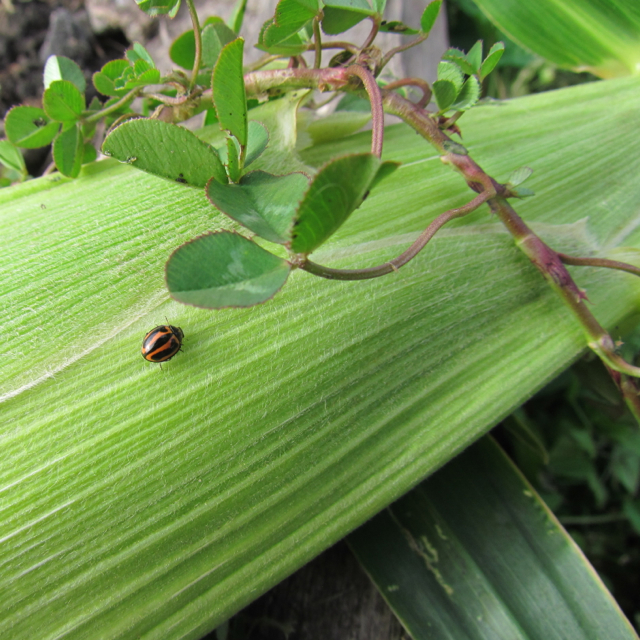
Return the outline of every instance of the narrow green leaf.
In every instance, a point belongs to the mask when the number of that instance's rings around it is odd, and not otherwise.
[[[172,298],[184,304],[211,309],[234,307],[247,307],[267,301],[283,286],[288,277],[291,268],[288,262],[274,255],[238,234],[224,231],[200,236],[178,248],[171,256],[166,266],[166,283]]]
[[[379,32],[395,33],[405,35],[415,35],[421,32],[420,31],[412,28],[399,21],[383,21],[380,26]]]
[[[63,129],[57,136],[53,142],[53,157],[56,167],[63,175],[73,178],[77,177],[81,168],[84,152],[84,144],[80,124],[75,124],[65,130]]]
[[[248,140],[244,168],[247,167],[262,155],[266,148],[269,142],[269,134],[265,126],[260,122],[252,120],[248,122]]]
[[[532,639],[583,640],[602,638],[609,640],[638,640],[631,626],[577,546],[527,482],[492,440],[484,438],[465,451],[439,471],[349,536],[349,544],[413,639],[454,638],[528,640]]]
[[[504,52],[504,45],[501,41],[492,46],[480,69],[480,80],[482,80],[488,76],[498,63]]]
[[[52,119],[61,122],[73,122],[78,120],[86,105],[84,96],[73,83],[67,80],[57,80],[52,82],[44,92],[43,97],[43,107],[48,116]]]
[[[479,39],[472,47],[467,54],[466,57],[467,60],[473,69],[473,73],[476,74],[478,73],[483,59],[482,57],[483,41]]]
[[[640,61],[640,13],[637,0],[583,0],[570,2],[563,0],[538,0],[534,2],[506,2],[502,0],[479,0],[475,2],[491,21],[514,40],[534,52],[559,66],[581,71],[587,70],[601,77],[608,78],[638,73]]]
[[[180,0],[135,0],[141,10],[151,17],[155,17],[161,15],[167,15],[171,18],[174,18],[177,13],[180,6]]]
[[[133,63],[135,68],[136,63],[143,61],[151,68],[155,68],[155,64],[152,57],[143,45],[138,42],[134,42],[131,48],[127,49],[125,53],[126,59]]]
[[[5,117],[5,131],[8,139],[18,147],[27,148],[37,148],[49,145],[53,140],[60,128],[59,123],[52,121],[42,108],[24,106],[18,106],[11,109]]]
[[[442,59],[450,61],[458,65],[463,72],[469,75],[473,75],[476,71],[472,65],[468,61],[464,52],[454,48],[450,48],[443,54]]]
[[[207,196],[214,206],[227,215],[266,240],[277,243],[284,244],[290,240],[290,230],[298,205],[309,185],[309,180],[304,174],[294,173],[282,176],[277,176],[261,171],[252,171],[243,176],[239,184],[230,184],[224,185],[212,180],[207,184]]]
[[[236,183],[239,181],[242,168],[240,165],[240,150],[239,145],[234,136],[228,136],[226,140],[227,158],[226,166],[228,175],[231,182]]]
[[[24,158],[18,148],[12,144],[9,140],[0,140],[0,162],[6,167],[14,170],[22,174],[26,174],[26,168]]]
[[[219,120],[221,128],[230,131],[238,140],[243,147],[247,145],[247,135],[248,129],[246,95],[243,74],[242,60],[244,39],[238,38],[223,47],[213,73],[212,86],[214,103]]]
[[[453,83],[447,80],[437,80],[432,85],[432,89],[440,112],[444,112],[452,105],[456,98],[457,94],[457,88]]]
[[[346,220],[361,203],[368,193],[381,167],[381,161],[370,153],[347,155],[333,160],[323,166],[314,177],[300,204],[291,235],[291,250],[296,253],[309,254],[328,239]]]
[[[236,34],[239,34],[244,18],[247,0],[236,0],[233,10],[229,18],[228,23],[229,28]]]
[[[421,19],[421,31],[428,34],[431,30],[437,18],[442,2],[442,0],[435,0],[427,5],[423,12]]]
[[[460,111],[464,111],[469,109],[475,105],[479,100],[481,88],[477,77],[474,75],[468,77],[461,90],[458,94],[455,101],[450,108]]]
[[[519,168],[512,172],[507,181],[508,184],[512,186],[518,186],[526,180],[532,175],[533,171],[530,167],[525,166]]]
[[[60,80],[67,80],[73,83],[82,94],[86,89],[86,81],[81,68],[69,58],[62,56],[49,56],[45,64],[44,71],[44,88],[47,89],[53,81]]]
[[[227,182],[226,172],[214,148],[202,141],[190,131],[182,127],[160,121],[141,118],[124,122],[109,133],[103,144],[103,153],[144,171],[166,179],[196,187],[203,188],[211,177],[223,183]]]
[[[324,2],[325,6],[323,12],[322,28],[325,33],[329,35],[336,35],[348,30],[369,16],[376,15],[376,10],[371,8],[367,0],[329,0]]]

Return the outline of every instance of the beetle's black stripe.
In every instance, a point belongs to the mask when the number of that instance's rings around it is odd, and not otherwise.
[[[152,362],[164,362],[169,360],[180,351],[183,337],[184,334],[180,328],[169,325],[157,327],[148,333],[143,340],[142,350],[142,354],[145,359]]]

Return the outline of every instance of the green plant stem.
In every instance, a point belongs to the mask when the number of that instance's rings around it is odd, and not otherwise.
[[[450,221],[473,212],[493,195],[493,191],[487,191],[480,194],[468,203],[460,207],[449,210],[441,214],[425,229],[411,246],[397,258],[377,266],[363,269],[335,269],[314,263],[308,260],[301,264],[300,268],[315,275],[329,279],[340,280],[361,280],[379,277],[397,270],[406,264],[418,254],[434,236],[440,228]]]
[[[314,47],[315,52],[313,68],[318,69],[321,67],[322,57],[322,42],[320,28],[320,17],[316,16],[313,21]]]
[[[196,83],[201,63],[202,51],[202,40],[199,21],[193,0],[186,0],[188,6],[193,27],[195,42],[195,57],[194,66],[192,70],[191,79],[189,85],[189,89],[192,90]]]
[[[98,121],[116,111],[128,102],[132,100],[142,92],[143,87],[136,87],[129,92],[119,100],[108,107],[93,114],[83,119],[83,123],[89,123]]]
[[[369,98],[372,114],[372,148],[371,153],[380,158],[382,153],[384,132],[384,113],[380,89],[372,73],[366,68],[358,64],[353,64],[346,69],[347,76],[357,76],[362,82]]]
[[[561,253],[557,253],[564,264],[575,266],[588,266],[614,269],[624,271],[640,277],[640,268],[630,264],[618,261],[601,258],[584,257],[576,257]]]

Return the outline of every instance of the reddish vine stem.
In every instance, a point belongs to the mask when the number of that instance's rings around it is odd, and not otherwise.
[[[349,76],[356,76],[361,80],[370,101],[372,114],[372,148],[371,153],[380,158],[382,153],[384,130],[384,113],[380,89],[372,73],[366,68],[358,64],[353,64],[344,71]]]
[[[588,266],[614,269],[624,271],[640,277],[640,268],[630,264],[618,261],[603,258],[585,257],[576,257],[561,253],[557,253],[563,263],[573,266]]]
[[[379,74],[382,70],[395,55],[416,46],[421,43],[427,38],[429,34],[423,34],[416,38],[412,41],[403,45],[394,48],[388,51],[383,57],[380,63],[377,68],[377,74]]]
[[[487,191],[480,194],[467,204],[457,208],[451,209],[439,215],[420,235],[408,249],[396,258],[381,265],[362,269],[336,269],[317,264],[307,259],[300,268],[315,275],[329,279],[340,280],[358,280],[369,279],[382,276],[397,270],[415,257],[444,225],[455,218],[461,217],[474,211],[493,195],[493,191]]]
[[[420,89],[424,95],[415,103],[417,107],[424,109],[428,104],[432,95],[432,91],[429,83],[419,78],[406,78],[393,81],[385,85],[384,89],[388,91],[405,86],[414,86]]]
[[[486,202],[514,237],[517,245],[538,269],[567,305],[581,324],[587,336],[589,346],[600,358],[607,368],[635,378],[640,378],[640,368],[628,363],[616,353],[614,341],[599,323],[584,303],[585,295],[577,286],[568,272],[559,254],[549,247],[531,231],[505,199],[508,190],[488,176],[467,154],[463,146],[453,142],[426,111],[392,91],[382,91],[383,110],[399,117],[413,128],[441,153],[442,161],[451,165],[462,174],[471,189],[483,195],[487,193],[491,194]],[[274,74],[269,76],[259,76],[260,72],[246,75],[247,92],[265,93],[278,86],[281,91],[284,85],[329,90],[348,89],[348,71],[363,67],[353,65],[347,69],[329,69],[316,71],[303,78],[293,74],[285,78],[281,72],[262,72]],[[324,277],[332,277],[329,270],[308,261],[301,267],[308,271]],[[383,264],[388,273],[398,267]],[[358,280],[370,275],[353,277]],[[371,85],[367,78],[366,88]]]

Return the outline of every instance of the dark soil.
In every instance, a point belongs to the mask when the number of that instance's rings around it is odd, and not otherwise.
[[[48,55],[65,55],[71,58],[84,69],[87,80],[87,101],[92,99],[91,75],[110,60],[121,57],[129,44],[121,31],[114,31],[97,36],[91,32],[88,19],[81,3],[76,0],[60,0],[54,4],[33,0],[16,4],[11,14],[4,6],[0,8],[0,116],[4,116],[11,107],[20,104],[39,106],[43,90],[43,73],[44,63]]]

